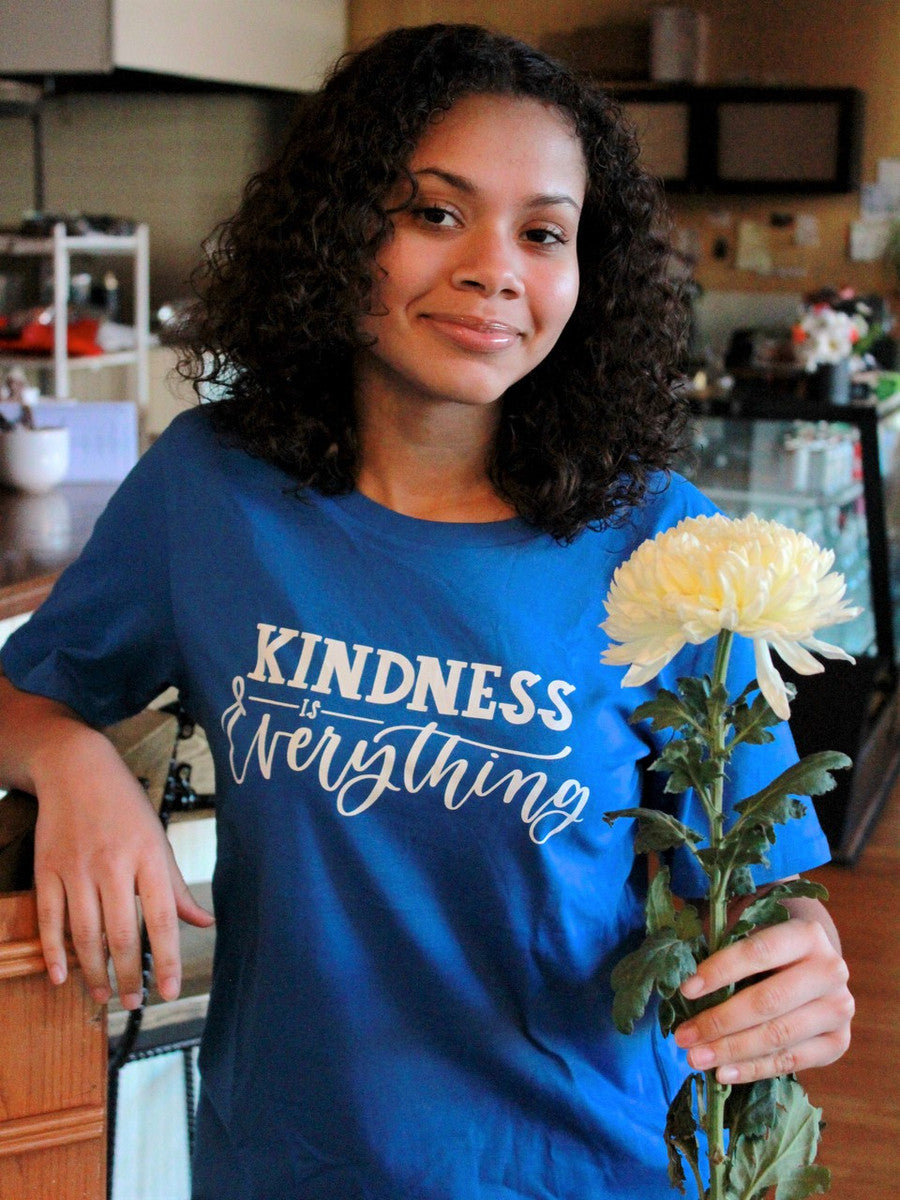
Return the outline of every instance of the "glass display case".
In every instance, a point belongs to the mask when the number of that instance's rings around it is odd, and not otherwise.
[[[801,754],[834,748],[853,758],[853,770],[838,773],[838,787],[815,802],[836,861],[850,863],[856,859],[900,769],[900,705],[897,648],[900,643],[900,393],[883,399],[836,406],[777,396],[723,396],[696,400],[692,445],[679,468],[731,517],[753,513],[802,531],[835,553],[835,568],[845,576],[849,598],[864,609],[859,618],[822,634],[854,656],[857,663],[829,662],[821,675],[803,676],[784,670],[798,690],[790,721]]]

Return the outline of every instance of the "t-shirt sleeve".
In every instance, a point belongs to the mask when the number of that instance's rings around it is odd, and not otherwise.
[[[92,724],[106,725],[134,714],[169,685],[178,686],[179,657],[174,628],[168,553],[169,537],[167,471],[185,469],[170,452],[170,439],[165,436],[142,458],[110,500],[81,556],[61,575],[49,597],[22,627],[12,634],[0,654],[4,672],[19,689],[63,702]]]

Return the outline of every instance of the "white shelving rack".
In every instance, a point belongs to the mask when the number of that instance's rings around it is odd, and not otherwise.
[[[138,225],[132,235],[92,233],[68,234],[64,222],[55,223],[50,237],[0,235],[0,255],[52,258],[53,270],[53,318],[54,334],[52,355],[18,355],[14,352],[0,354],[0,362],[8,364],[15,362],[35,368],[49,370],[52,374],[51,387],[44,390],[60,399],[72,398],[71,374],[79,370],[95,370],[114,365],[136,365],[136,397],[140,413],[145,413],[149,399],[149,234],[147,225]],[[134,323],[134,348],[97,355],[73,357],[68,354],[68,306],[72,272],[71,265],[73,256],[88,257],[125,257],[133,261]]]

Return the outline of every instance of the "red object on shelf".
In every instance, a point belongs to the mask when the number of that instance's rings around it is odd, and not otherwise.
[[[4,336],[4,331],[8,326],[8,318],[0,316],[0,353],[52,355],[54,347],[54,326],[34,320],[23,325],[15,336]],[[103,351],[96,341],[100,320],[92,318],[81,318],[68,324],[67,353],[73,357],[102,355]]]

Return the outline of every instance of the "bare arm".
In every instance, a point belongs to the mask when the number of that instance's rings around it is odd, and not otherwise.
[[[103,1004],[110,998],[107,946],[115,969],[119,994],[125,1008],[137,1008],[141,999],[141,948],[136,896],[140,899],[153,953],[158,989],[166,1000],[177,996],[181,983],[178,917],[200,927],[212,924],[212,916],[196,904],[181,876],[160,822],[147,797],[106,737],[60,703],[19,691],[0,672],[0,783],[34,793],[38,799],[35,862],[38,919],[43,953],[51,981],[62,983],[67,969],[63,933],[67,917],[75,949],[94,999]]]

